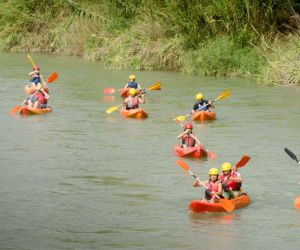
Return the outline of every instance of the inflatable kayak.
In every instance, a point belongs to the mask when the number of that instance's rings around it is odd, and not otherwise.
[[[205,148],[201,146],[198,146],[186,148],[182,148],[181,145],[177,144],[176,146],[175,144],[174,150],[175,154],[180,157],[189,157],[196,158],[207,157],[207,152]]]
[[[129,110],[123,109],[120,110],[121,115],[125,117],[139,119],[143,119],[148,117],[148,114],[143,110],[145,109],[139,108],[137,109],[133,109]]]
[[[195,121],[200,121],[200,122],[208,120],[215,120],[216,118],[216,114],[215,112],[207,111],[197,111],[192,114],[192,120]]]
[[[221,203],[211,203],[206,200],[194,200],[189,204],[189,208],[192,212],[196,213],[213,212],[226,212],[226,210],[222,207]],[[250,203],[250,199],[248,195],[245,194],[231,200],[235,205],[235,208],[233,209],[239,209],[243,207],[248,205]]]
[[[24,107],[21,107],[20,111],[19,111],[21,115],[35,115],[44,114],[52,111],[52,109],[53,108],[49,107],[43,109],[37,108],[30,108],[26,106],[22,106]]]

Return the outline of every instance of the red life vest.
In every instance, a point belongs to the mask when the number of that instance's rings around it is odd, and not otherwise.
[[[37,100],[40,104],[47,104],[47,99],[43,93],[39,91],[39,92],[36,93],[35,96]]]
[[[184,144],[188,146],[189,147],[194,147],[196,143],[195,139],[189,134],[184,134],[182,138],[182,144]]]
[[[240,190],[241,186],[241,183],[239,183],[235,181],[231,180],[227,180],[226,183],[228,187],[228,189],[233,190],[231,191],[236,191]],[[223,183],[225,178],[226,177],[228,177],[226,176],[236,178],[240,177],[240,174],[238,172],[234,171],[231,172],[227,175],[222,174],[220,178],[221,183]]]
[[[216,182],[208,181],[206,184],[207,187],[210,192],[214,192],[217,193],[219,192],[219,187],[220,181],[214,181]],[[214,198],[214,194],[211,194],[211,198]]]
[[[129,109],[134,109],[139,108],[139,100],[138,96],[133,97],[129,96],[128,99],[128,101],[126,103],[126,108]]]

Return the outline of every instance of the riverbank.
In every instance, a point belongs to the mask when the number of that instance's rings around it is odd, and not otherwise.
[[[295,1],[264,1],[264,4],[251,4],[246,1],[203,1],[147,1],[137,1],[131,0],[110,2],[105,0],[101,1],[43,0],[11,0],[0,3],[0,51],[50,52],[67,55],[80,55],[86,60],[100,60],[109,68],[117,69],[182,71],[188,73],[209,76],[221,76],[250,78],[267,85],[287,84],[300,85],[300,66],[298,58],[300,50],[297,7]]]

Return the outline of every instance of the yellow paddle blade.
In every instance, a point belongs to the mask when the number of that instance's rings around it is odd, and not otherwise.
[[[27,54],[27,57],[28,59],[31,63],[34,68],[35,64],[30,54]]]
[[[234,202],[225,198],[221,199],[220,200],[221,204],[224,209],[228,212],[232,212],[234,210],[235,206]]]
[[[187,116],[178,116],[177,115],[176,120],[181,122],[184,121],[185,121],[186,117]]]
[[[231,94],[230,90],[227,90],[225,91],[219,95],[216,99],[216,100],[228,98]]]
[[[109,108],[109,109],[106,110],[106,113],[110,114],[111,113],[117,110],[119,110],[117,109],[121,106],[119,104],[118,106],[114,106]]]
[[[149,90],[160,90],[161,88],[161,82],[157,82],[150,87],[149,86]]]

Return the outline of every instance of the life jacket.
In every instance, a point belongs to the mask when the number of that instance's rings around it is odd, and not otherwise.
[[[128,82],[128,88],[132,88],[137,89],[138,87],[138,83],[136,82]]]
[[[226,183],[229,190],[235,191],[239,191],[241,187],[242,183],[239,183],[232,180],[227,180]],[[230,176],[228,177],[232,177],[236,178],[241,176],[240,175],[237,171],[232,171],[227,175],[225,176],[223,173],[220,178],[221,183],[225,183],[224,182],[225,177]]]
[[[207,183],[207,187],[210,192],[215,192],[215,193],[219,192],[219,187],[220,181],[216,180],[218,181],[213,182],[209,180]],[[213,196],[215,195],[211,194],[211,198],[215,198]]]
[[[127,103],[126,104],[126,108],[129,109],[134,109],[139,108],[139,100],[138,96],[133,97],[129,96],[128,99]]]
[[[189,134],[184,134],[182,138],[182,144],[184,144],[188,146],[189,147],[194,147],[196,143],[196,140]]]
[[[199,111],[204,110],[202,111],[207,111],[210,109],[208,109],[210,105],[208,105],[206,104],[208,104],[208,101],[206,100],[200,100],[202,101],[198,101],[195,105],[195,108],[197,109],[193,109]],[[205,105],[206,105],[207,105],[206,107]]]
[[[35,97],[40,104],[45,104],[43,105],[47,104],[47,99],[43,93],[39,91],[35,94]]]
[[[40,74],[35,74],[37,73],[33,74],[31,81],[32,82],[36,85],[41,82],[41,79]]]

